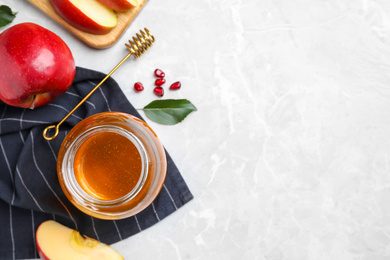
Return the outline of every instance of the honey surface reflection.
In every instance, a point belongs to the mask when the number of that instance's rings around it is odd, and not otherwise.
[[[75,155],[74,164],[75,177],[82,188],[90,195],[103,200],[114,200],[124,196],[133,190],[139,180],[142,169],[142,163],[138,149],[128,138],[120,134],[112,132],[101,132],[89,137],[80,147]]]

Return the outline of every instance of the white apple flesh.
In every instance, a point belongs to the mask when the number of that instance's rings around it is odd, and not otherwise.
[[[52,220],[49,220],[42,223],[38,228],[36,232],[36,243],[39,256],[44,260],[93,260],[97,259],[102,260],[123,260],[124,258],[116,251],[109,246],[94,239],[81,236],[80,233],[57,222]]]

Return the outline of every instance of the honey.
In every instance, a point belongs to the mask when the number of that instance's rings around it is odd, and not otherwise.
[[[114,200],[123,197],[134,189],[139,180],[142,169],[142,164],[140,154],[133,142],[126,137],[120,134],[112,132],[101,132],[90,137],[85,141],[81,145],[76,153],[74,160],[74,169],[76,180],[85,191],[92,196],[104,200]]]
[[[62,189],[67,198],[81,211],[94,217],[104,219],[122,219],[138,213],[150,205],[162,188],[166,174],[167,162],[164,148],[154,131],[142,120],[126,113],[116,112],[103,112],[91,116],[83,120],[71,129],[63,141],[58,155],[57,166],[58,179]]]

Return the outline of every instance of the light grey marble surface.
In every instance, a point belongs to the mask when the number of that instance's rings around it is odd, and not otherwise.
[[[176,92],[166,92],[165,98],[188,98],[199,109],[177,126],[164,126],[148,121],[161,139],[173,158],[194,195],[194,199],[182,208],[156,225],[134,236],[113,245],[126,259],[204,259],[323,260],[331,259],[378,260],[390,259],[390,4],[388,0],[293,0],[287,1],[245,0],[150,1],[117,43],[106,50],[96,50],[87,46],[26,1],[1,0],[19,12],[14,23],[35,22],[55,32],[64,39],[74,53],[76,65],[107,72],[127,53],[123,43],[141,28],[148,27],[157,38],[154,47],[139,60],[126,62],[113,76],[135,107],[142,107],[156,98],[153,94],[153,69],[160,68],[166,72],[167,83],[180,80],[183,88]],[[137,81],[142,81],[147,88],[143,93],[134,93],[132,86]]]

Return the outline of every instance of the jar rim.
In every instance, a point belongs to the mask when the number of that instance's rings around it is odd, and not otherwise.
[[[57,174],[62,190],[71,203],[83,212],[91,216],[102,219],[121,219],[133,216],[143,210],[151,204],[160,192],[163,187],[166,176],[167,164],[165,149],[157,135],[147,123],[138,117],[122,112],[111,111],[107,112],[103,112],[92,115],[82,120],[69,131],[62,143],[57,160]],[[129,199],[129,201],[119,206],[114,206],[104,207],[91,204],[82,203],[69,191],[68,184],[63,181],[68,172],[63,170],[63,164],[69,160],[64,158],[69,149],[70,144],[83,132],[90,128],[101,125],[116,126],[127,130],[135,135],[144,146],[148,159],[147,163],[148,167],[147,175],[145,175],[145,183],[140,184],[140,191],[135,194],[133,199]]]
[[[88,129],[75,138],[70,144],[64,155],[64,162],[62,165],[62,172],[68,173],[63,175],[63,179],[71,195],[80,203],[91,208],[98,207],[114,207],[119,206],[129,201],[135,197],[142,188],[148,175],[148,167],[150,160],[142,143],[133,133],[117,126],[111,125],[100,125]],[[82,188],[75,176],[73,162],[74,164],[74,156],[82,144],[87,140],[94,135],[103,132],[110,132],[120,134],[125,137],[133,143],[137,149],[140,155],[142,167],[139,179],[133,189],[123,196],[116,199],[101,199],[91,195]]]

